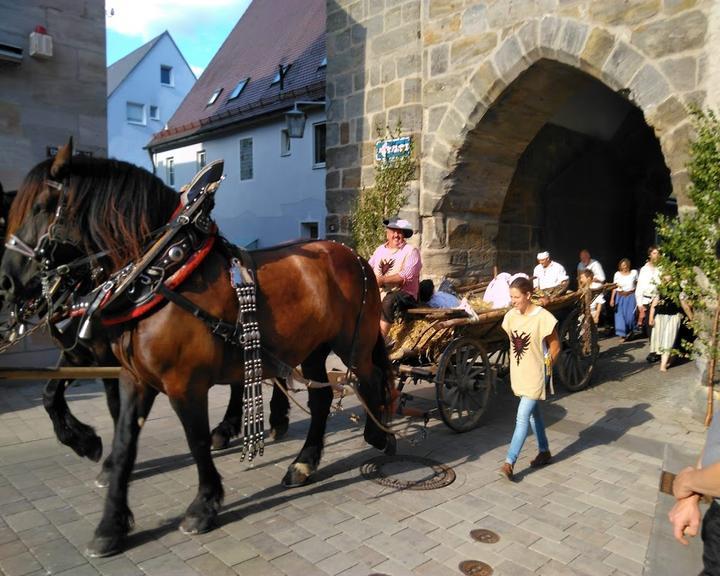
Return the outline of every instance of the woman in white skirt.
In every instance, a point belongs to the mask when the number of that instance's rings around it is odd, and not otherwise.
[[[649,325],[653,327],[650,343],[651,353],[660,354],[660,371],[666,372],[671,363],[671,357],[682,319],[683,309],[691,320],[692,312],[689,306],[681,297],[682,308],[670,300],[656,296],[651,303],[649,319]]]

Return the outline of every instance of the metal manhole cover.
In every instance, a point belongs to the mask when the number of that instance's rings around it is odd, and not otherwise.
[[[470,536],[475,540],[479,542],[491,544],[498,542],[500,538],[499,535],[490,530],[486,529],[474,529],[470,531]]]
[[[471,576],[491,576],[493,573],[493,568],[484,562],[473,560],[466,560],[459,563],[459,568],[464,575]]]
[[[449,467],[427,458],[405,455],[395,456],[381,456],[370,460],[361,466],[361,472],[364,477],[379,484],[397,489],[428,490],[440,488],[450,485],[456,478],[455,472]]]

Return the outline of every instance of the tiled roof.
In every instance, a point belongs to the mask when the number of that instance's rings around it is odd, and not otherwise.
[[[109,97],[135,67],[155,45],[163,35],[169,34],[165,31],[148,42],[114,63],[107,68],[107,96]]]
[[[154,147],[168,144],[195,134],[227,126],[240,121],[292,107],[294,99],[319,100],[324,99],[325,81],[325,68],[320,65],[326,57],[325,36],[325,0],[254,0],[168,123],[167,128],[155,135],[149,146]],[[271,83],[278,72],[278,64],[290,64],[281,91],[279,83]],[[251,79],[237,98],[228,100],[238,83],[247,78]],[[223,89],[215,103],[208,105],[210,97],[217,89]]]

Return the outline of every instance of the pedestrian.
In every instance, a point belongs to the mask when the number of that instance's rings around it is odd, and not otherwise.
[[[657,246],[652,245],[648,249],[648,258],[646,262],[640,269],[635,291],[635,298],[638,311],[637,324],[637,329],[641,334],[644,333],[649,339],[651,336],[652,328],[648,324],[650,306],[653,300],[658,293],[657,288],[660,282],[660,272],[657,266],[660,254],[659,250]],[[659,360],[659,356],[651,352],[646,359],[650,362],[655,362]]]
[[[692,321],[693,311],[681,293],[680,298],[680,306],[667,297],[655,296],[651,304],[648,323],[652,330],[650,341],[651,354],[660,356],[660,371],[665,372],[671,365],[673,357],[673,351],[682,320],[682,314],[683,310]],[[668,283],[672,280],[668,274],[662,278],[663,283]]]
[[[422,266],[419,250],[406,242],[413,235],[414,231],[409,221],[398,218],[391,218],[383,221],[386,231],[386,242],[379,246],[370,258],[369,263],[375,274],[382,300],[382,313],[380,323],[381,334],[386,337],[391,326],[399,313],[409,308],[417,306],[420,273]]]
[[[565,269],[561,264],[552,260],[549,252],[543,251],[538,253],[536,257],[538,262],[533,272],[533,286],[544,291],[551,291],[561,293],[567,289],[569,282],[569,278]]]
[[[520,398],[516,418],[516,424],[506,459],[498,473],[512,481],[514,467],[528,434],[528,426],[532,427],[538,443],[538,455],[529,463],[533,468],[551,463],[551,455],[540,408],[540,400],[546,399],[546,376],[551,375],[552,365],[557,358],[561,348],[557,328],[557,320],[551,313],[540,306],[533,304],[530,299],[533,291],[532,281],[525,278],[517,278],[510,284],[511,309],[504,317],[502,325],[510,340],[510,376],[513,393]]]
[[[602,289],[606,280],[606,276],[602,265],[596,260],[592,258],[590,252],[586,249],[582,249],[579,253],[579,261],[577,265],[578,285],[580,280],[580,275],[583,271],[588,270],[592,273],[592,281],[589,288],[597,292],[591,303],[592,316],[596,325],[598,324],[604,305],[606,301]]]
[[[610,306],[615,308],[614,318],[615,330],[615,335],[627,339],[632,332],[635,326],[636,305],[635,292],[638,274],[636,270],[631,269],[631,261],[627,258],[622,258],[618,264],[618,271],[614,273],[613,282],[616,286],[612,292],[610,300]]]

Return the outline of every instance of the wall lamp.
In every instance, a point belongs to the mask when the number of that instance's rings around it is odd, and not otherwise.
[[[288,135],[291,138],[302,138],[304,133],[304,129],[306,121],[306,115],[303,111],[299,109],[300,106],[313,107],[325,106],[326,102],[323,100],[318,101],[295,101],[293,109],[285,113]]]

